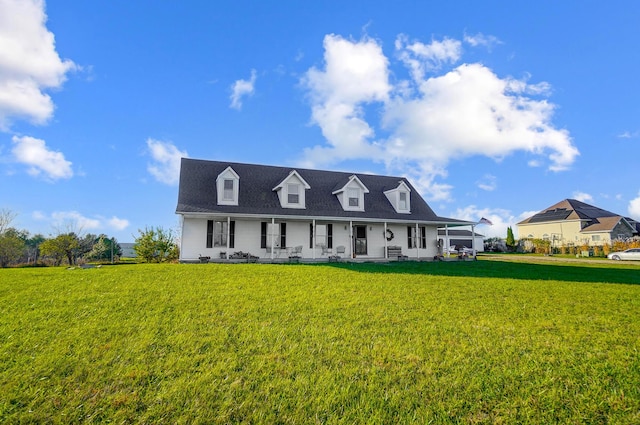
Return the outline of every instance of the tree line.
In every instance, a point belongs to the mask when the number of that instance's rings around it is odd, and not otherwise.
[[[68,229],[56,232],[58,234],[47,237],[40,234],[31,235],[28,231],[17,229],[11,225],[17,214],[3,208],[0,212],[0,267],[4,267],[24,265],[33,266],[57,266],[65,264],[71,266],[83,264],[88,262],[111,263],[119,261],[122,255],[122,249],[116,238],[103,234],[86,234],[82,235],[80,231]],[[139,235],[135,238],[134,249],[138,261],[153,262],[176,261],[179,257],[178,245],[174,233],[161,227],[148,227],[142,230],[138,230]]]

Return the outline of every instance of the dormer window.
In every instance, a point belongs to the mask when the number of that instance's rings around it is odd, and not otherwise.
[[[360,195],[360,190],[357,188],[349,188],[348,191],[348,203],[349,207],[359,207]]]
[[[292,170],[286,178],[277,185],[277,186],[272,189],[277,192],[280,202],[282,208],[288,208],[305,209],[305,191],[311,188],[309,185],[297,171]]]
[[[411,203],[410,200],[410,193],[411,191],[408,186],[404,181],[400,181],[397,187],[393,189],[385,191],[384,193],[388,200],[391,204],[397,213],[409,214],[411,213],[410,208]]]
[[[349,179],[345,185],[332,192],[333,194],[337,196],[342,206],[345,211],[359,211],[364,212],[364,195],[370,192],[357,176],[353,175]]]
[[[216,180],[217,190],[217,205],[238,205],[239,189],[239,176],[231,167],[227,167],[223,172],[219,174]]]
[[[299,205],[300,201],[300,184],[288,184],[287,187],[288,194],[287,195],[288,204],[297,205]]]
[[[401,210],[407,210],[408,208],[407,197],[408,199],[408,193],[406,192],[399,192],[399,200],[398,209]]]
[[[224,179],[223,200],[228,201],[232,201],[234,198],[234,185],[235,181],[232,179]]]

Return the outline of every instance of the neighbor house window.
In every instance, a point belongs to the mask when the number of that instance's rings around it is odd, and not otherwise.
[[[360,191],[356,188],[349,188],[347,193],[348,195],[348,205],[351,207],[358,207],[359,205]]]
[[[300,185],[298,184],[288,184],[287,186],[288,196],[288,200],[287,200],[289,204],[299,204],[300,200]]]
[[[592,235],[591,239],[593,240],[591,241],[597,242],[601,240],[600,235]]]
[[[234,248],[234,236],[235,224],[234,220],[229,223],[225,221],[207,220],[206,248],[221,247],[227,247],[227,240],[229,243],[229,247]]]

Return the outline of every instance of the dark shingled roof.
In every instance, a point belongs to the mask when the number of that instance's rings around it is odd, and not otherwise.
[[[446,223],[454,225],[469,225],[469,222],[437,216],[406,178],[364,174],[355,174],[370,192],[366,194],[364,204],[365,212],[344,211],[336,195],[331,194],[336,190],[343,187],[354,173],[315,170],[289,167],[271,166],[182,158],[178,199],[176,213],[181,214],[196,213],[257,215],[262,216],[285,216],[361,218]],[[311,187],[306,193],[306,209],[282,208],[277,193],[272,189],[283,181],[293,170],[297,171],[300,175]],[[239,176],[239,206],[217,205],[216,179],[229,165]],[[403,180],[411,190],[411,214],[401,214],[397,213],[383,192],[397,187]]]

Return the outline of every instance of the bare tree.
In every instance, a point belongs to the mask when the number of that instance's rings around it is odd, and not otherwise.
[[[13,221],[16,217],[17,213],[5,208],[1,209],[0,210],[0,235],[4,233],[10,226]]]

